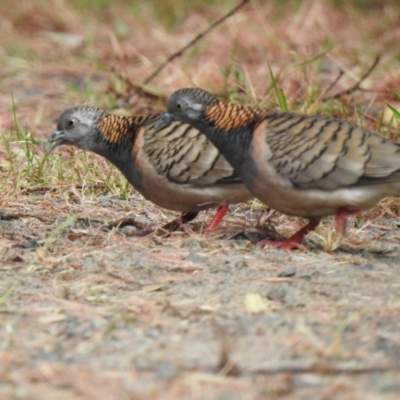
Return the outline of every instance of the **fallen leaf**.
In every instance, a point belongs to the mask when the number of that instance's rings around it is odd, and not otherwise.
[[[261,296],[259,293],[254,292],[250,292],[246,294],[244,304],[245,302],[245,307],[246,311],[250,313],[257,314],[266,312],[270,310],[266,302]]]

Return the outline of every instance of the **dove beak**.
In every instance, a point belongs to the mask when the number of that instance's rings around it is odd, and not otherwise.
[[[157,130],[161,128],[170,123],[173,119],[172,115],[171,114],[167,112],[168,113],[164,113],[157,121],[154,126],[155,129]]]
[[[57,147],[65,143],[64,136],[64,131],[60,130],[56,130],[43,144],[42,146],[45,151],[49,154]]]

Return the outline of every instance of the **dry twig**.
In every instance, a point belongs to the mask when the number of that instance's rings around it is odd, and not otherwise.
[[[357,90],[362,90],[362,88],[360,88],[361,83],[368,77],[378,64],[380,60],[380,56],[378,55],[377,55],[373,63],[370,67],[364,74],[354,85],[347,89],[339,92],[334,95],[325,97],[320,101],[324,102],[328,101],[328,100],[340,98],[341,96],[350,94],[356,91]],[[343,74],[344,73],[340,74],[330,86],[329,89],[331,89],[339,80]]]
[[[216,332],[217,336],[219,336],[221,340],[221,345],[219,354],[219,358],[217,367],[219,375],[224,376],[240,376],[241,372],[240,368],[232,361],[231,357],[232,349],[233,345],[232,338],[224,328],[214,321],[213,326]]]
[[[207,29],[200,33],[192,40],[186,45],[182,48],[167,58],[168,59],[157,68],[144,80],[143,84],[146,85],[151,81],[171,62],[176,58],[182,55],[190,48],[201,39],[223,22],[227,19],[233,15],[241,8],[249,2],[249,0],[241,0],[243,1],[225,15],[210,25]]]
[[[131,91],[138,95],[138,96],[142,98],[146,98],[152,101],[161,100],[166,101],[168,98],[161,96],[157,95],[147,90],[141,86],[133,83],[130,79],[118,71],[117,71],[115,67],[112,67],[112,71],[117,77],[119,79],[126,84],[128,88],[128,92]],[[124,98],[126,97],[123,93],[118,92],[113,88],[111,88],[115,96],[118,97]]]
[[[252,374],[258,374],[260,373],[265,374],[288,373],[296,374],[313,373],[323,375],[350,374],[364,374],[382,372],[394,369],[393,365],[375,365],[368,366],[363,363],[345,362],[332,363],[316,362],[311,362],[299,360],[290,360],[292,361],[287,361],[268,363],[256,367],[256,368],[245,372]]]

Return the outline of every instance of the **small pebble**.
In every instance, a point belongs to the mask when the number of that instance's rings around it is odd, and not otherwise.
[[[192,249],[199,249],[203,247],[201,245],[196,239],[192,238],[187,238],[184,242],[184,246],[189,248]]]
[[[161,362],[156,366],[156,370],[157,378],[159,379],[168,380],[174,377],[178,374],[179,370],[177,367],[169,363],[165,362]]]
[[[134,236],[138,232],[137,228],[131,225],[127,225],[123,227],[118,230],[123,234],[127,236]]]
[[[287,293],[286,289],[282,286],[276,286],[269,290],[266,296],[269,300],[274,300],[283,301]]]
[[[295,268],[286,268],[278,274],[278,277],[291,277],[296,275],[297,269]]]
[[[25,249],[35,248],[39,245],[38,244],[36,240],[26,240],[22,242],[18,247],[27,248]]]
[[[206,263],[206,259],[205,258],[200,256],[195,252],[190,252],[185,258],[185,260],[198,264],[202,264]]]

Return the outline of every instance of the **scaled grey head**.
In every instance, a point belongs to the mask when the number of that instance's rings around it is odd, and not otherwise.
[[[172,121],[176,120],[187,123],[192,124],[196,127],[196,123],[200,122],[204,115],[204,111],[210,106],[218,103],[218,99],[211,93],[199,88],[185,88],[173,92],[167,102],[167,112],[160,117],[154,128],[158,129],[166,125]]]
[[[64,144],[69,145],[75,145],[85,150],[90,149],[90,146],[94,138],[97,134],[97,123],[104,113],[101,109],[89,106],[81,106],[68,109],[62,113],[57,122],[57,130],[44,142],[43,147],[49,154],[57,147]]]

